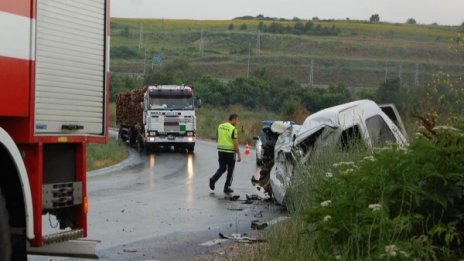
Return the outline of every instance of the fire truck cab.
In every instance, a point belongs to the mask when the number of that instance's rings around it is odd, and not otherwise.
[[[86,143],[106,143],[108,139],[107,108],[109,89],[109,0],[90,0],[76,1],[54,0],[17,0],[13,1],[0,1],[0,34],[2,39],[0,45],[0,121],[0,260],[26,260],[28,253],[88,257],[94,257],[95,241],[82,240],[87,236],[87,223],[88,201],[86,189]],[[58,224],[56,228],[47,227],[51,219]]]

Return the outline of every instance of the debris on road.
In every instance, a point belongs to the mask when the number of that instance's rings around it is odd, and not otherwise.
[[[235,201],[239,200],[240,196],[239,195],[236,195],[232,196],[225,196],[224,199],[226,200]]]
[[[138,251],[135,249],[123,249],[123,252],[128,253],[134,253]]]
[[[266,222],[262,223],[258,223],[261,221],[257,220],[253,220],[251,223],[251,229],[256,230],[262,230],[267,227],[268,227],[268,224]]]
[[[265,242],[265,240],[251,237],[247,237],[246,234],[232,234],[229,236],[227,236],[221,233],[219,233],[219,237],[222,239],[227,239],[232,240],[239,243],[252,243],[261,242]]]
[[[227,209],[227,210],[236,211],[242,211],[245,209],[238,207],[230,207],[228,208]]]

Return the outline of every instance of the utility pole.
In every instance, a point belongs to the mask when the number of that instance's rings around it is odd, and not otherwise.
[[[384,82],[386,83],[387,82],[388,74],[388,63],[386,58],[385,63],[385,78]]]
[[[144,50],[144,69],[143,73],[145,76],[146,72],[146,56],[147,52],[145,48]]]
[[[249,76],[250,66],[251,52],[251,47],[249,44],[249,52],[248,59],[247,74],[247,79]]]
[[[402,70],[403,64],[401,63],[399,65],[398,76],[400,83],[400,87],[402,83]]]
[[[261,40],[260,31],[258,28],[257,37],[257,45],[256,43],[257,54],[260,55]]]
[[[143,24],[141,24],[139,32],[139,51],[143,46],[143,39],[144,31]]]
[[[200,52],[203,57],[204,45],[203,39],[204,37],[204,31],[202,27],[201,31],[200,46]]]
[[[308,79],[308,83],[310,87],[313,87],[314,81],[314,75],[313,77],[314,71],[314,59],[311,59],[310,64],[310,71]]]
[[[419,66],[417,62],[416,64],[415,76],[414,83],[414,87],[417,87],[419,83]]]

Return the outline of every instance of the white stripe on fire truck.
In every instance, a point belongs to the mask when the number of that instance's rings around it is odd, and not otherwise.
[[[35,20],[30,18],[5,12],[0,11],[0,32],[1,39],[0,42],[0,56],[2,56],[27,60],[35,60]]]

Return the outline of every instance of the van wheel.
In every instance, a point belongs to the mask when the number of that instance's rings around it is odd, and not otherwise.
[[[0,188],[0,260],[10,260],[11,258],[11,236],[8,215],[8,211],[6,207],[6,203],[1,190]]]

